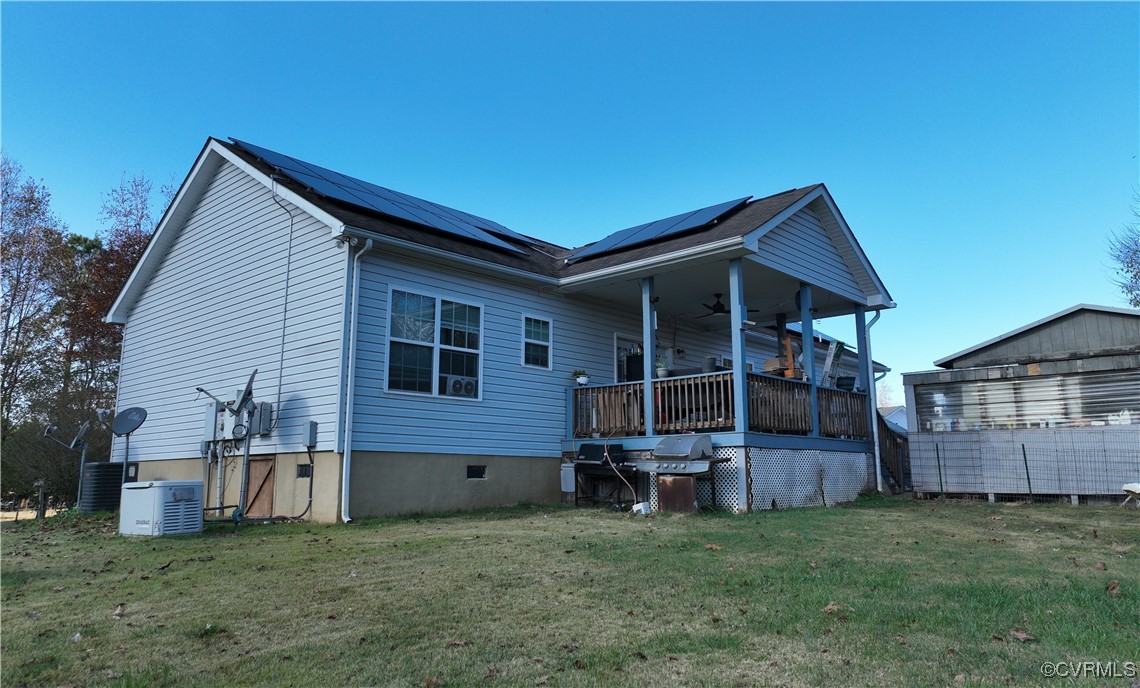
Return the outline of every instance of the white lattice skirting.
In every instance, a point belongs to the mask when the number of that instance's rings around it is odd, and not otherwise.
[[[854,500],[860,492],[875,487],[873,458],[871,454],[812,450],[765,449],[750,446],[747,450],[747,473],[753,510],[807,506],[831,505]],[[740,458],[745,455],[744,449],[733,447],[716,447],[714,457],[729,459],[715,465],[712,476],[716,481],[716,507],[735,511],[742,508]],[[702,506],[712,506],[710,477],[697,477],[696,486],[697,498]],[[656,476],[650,474],[648,482],[650,504],[653,510],[659,510]]]
[[[752,447],[748,449],[752,504],[753,510],[807,506],[831,505],[854,500],[860,492],[874,486],[873,458],[870,454],[813,450],[767,449]]]

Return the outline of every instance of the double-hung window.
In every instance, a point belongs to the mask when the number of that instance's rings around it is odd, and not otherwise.
[[[551,369],[552,324],[550,320],[546,319],[524,316],[523,325],[523,365],[547,369]]]
[[[479,398],[479,387],[481,348],[481,307],[401,290],[393,289],[390,297],[389,345],[387,389],[432,395]]]

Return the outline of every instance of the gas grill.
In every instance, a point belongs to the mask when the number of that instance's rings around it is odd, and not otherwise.
[[[724,458],[714,458],[711,439],[708,435],[680,435],[666,438],[657,445],[651,458],[631,462],[639,471],[656,475],[659,508],[664,511],[695,512],[698,508],[696,494],[695,477],[707,475],[710,481],[712,504],[716,504],[716,482],[712,472],[714,465],[728,459]]]
[[[623,444],[608,444],[610,462],[605,459],[606,444],[589,443],[581,445],[574,461],[575,506],[583,500],[591,502],[622,503],[623,489],[628,492],[620,478],[624,477],[636,490],[638,468],[631,462],[627,462]],[[632,497],[634,502],[639,501],[635,493]]]

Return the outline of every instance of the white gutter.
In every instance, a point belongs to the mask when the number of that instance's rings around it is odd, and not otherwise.
[[[614,276],[624,277],[632,276],[638,269],[663,267],[673,263],[711,255],[730,249],[738,249],[743,248],[743,238],[738,236],[696,246],[671,253],[600,269],[575,276],[558,280],[559,286],[570,287]]]
[[[356,334],[359,299],[359,265],[362,255],[370,251],[373,245],[372,239],[367,239],[363,247],[354,254],[352,262],[352,278],[351,311],[349,323],[349,347],[346,398],[346,409],[344,417],[344,443],[341,492],[341,519],[346,524],[352,521],[349,512],[350,481],[352,446],[352,435],[356,357]]]
[[[882,311],[876,311],[866,327],[866,342],[867,350],[866,355],[871,371],[872,382],[868,391],[872,412],[872,429],[873,448],[875,460],[875,472],[877,491],[881,493],[883,491],[878,426],[877,395],[875,382],[879,379],[874,376],[870,342],[871,341],[870,330],[881,316]]]
[[[539,282],[556,287],[560,282],[555,278],[528,271],[510,267],[460,254],[433,248],[420,244],[349,226],[344,226],[341,231],[340,236],[345,237],[355,236],[416,254],[434,256],[441,256],[452,262],[499,273],[503,273],[524,281]]]

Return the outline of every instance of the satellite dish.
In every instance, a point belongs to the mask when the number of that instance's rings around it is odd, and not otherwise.
[[[129,435],[141,426],[146,419],[147,415],[147,411],[140,407],[131,407],[117,414],[112,423],[112,432],[117,436]]]
[[[75,450],[81,446],[82,439],[87,432],[90,426],[90,421],[85,421],[80,428],[72,441],[70,445],[70,449]]]
[[[235,403],[231,410],[235,415],[239,415],[246,407],[248,403],[252,400],[253,392],[253,385],[254,379],[257,373],[257,369],[254,369],[249,378],[245,387],[240,396]]]

